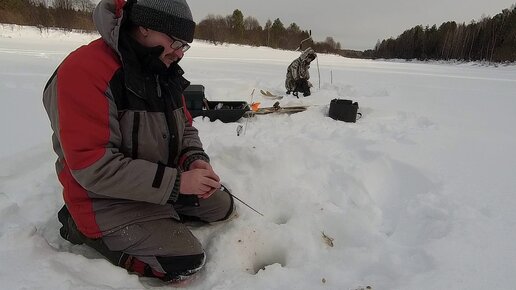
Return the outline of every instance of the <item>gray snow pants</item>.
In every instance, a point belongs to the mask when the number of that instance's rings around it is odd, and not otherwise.
[[[201,244],[186,226],[180,221],[173,219],[162,219],[132,224],[96,240],[88,239],[80,233],[64,207],[59,213],[59,219],[63,225],[61,229],[61,236],[73,243],[78,244],[84,243],[93,248],[103,255],[112,263],[142,276],[159,278],[166,281],[175,280],[180,280],[200,270],[205,263],[205,254]],[[186,219],[209,223],[224,220],[231,216],[234,210],[233,198],[226,192],[218,190],[209,199],[199,199],[198,206],[192,205],[173,205],[178,214]]]

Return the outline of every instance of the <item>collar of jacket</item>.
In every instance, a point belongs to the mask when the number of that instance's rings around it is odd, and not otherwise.
[[[125,85],[127,89],[143,99],[147,99],[146,86],[145,87],[146,77],[159,75],[161,79],[170,81],[177,80],[183,92],[191,83],[183,77],[184,72],[177,62],[173,63],[167,68],[159,58],[164,48],[160,46],[148,48],[140,44],[124,31],[120,31],[119,50],[122,57],[122,64],[124,71],[124,75]]]

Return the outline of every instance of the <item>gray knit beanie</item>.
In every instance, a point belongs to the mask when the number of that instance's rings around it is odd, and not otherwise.
[[[137,0],[133,6],[130,13],[129,18],[134,24],[157,31],[162,32],[170,36],[189,42],[193,42],[195,28],[195,24],[189,7],[185,0]]]

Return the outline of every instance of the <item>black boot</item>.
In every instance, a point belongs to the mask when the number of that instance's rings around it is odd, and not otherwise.
[[[105,257],[114,265],[124,267],[129,255],[119,251],[111,251],[105,244],[101,238],[97,239],[90,239],[85,236],[78,230],[76,225],[71,216],[66,206],[63,206],[58,213],[58,220],[61,222],[62,226],[60,229],[60,235],[66,240],[73,244],[78,245],[85,244],[94,249]]]
[[[62,226],[60,229],[60,235],[66,240],[76,245],[80,245],[84,243],[87,238],[79,231],[68,210],[65,204],[58,213],[58,219]]]

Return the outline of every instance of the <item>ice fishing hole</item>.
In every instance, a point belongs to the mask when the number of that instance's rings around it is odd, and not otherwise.
[[[253,264],[253,274],[257,274],[261,270],[265,270],[265,267],[275,264],[280,264],[284,268],[286,264],[286,253],[284,249],[269,249],[268,251],[256,252],[255,260]]]
[[[277,215],[274,219],[274,223],[276,223],[278,225],[286,224],[290,219],[290,216],[287,214],[279,214],[281,215]]]

